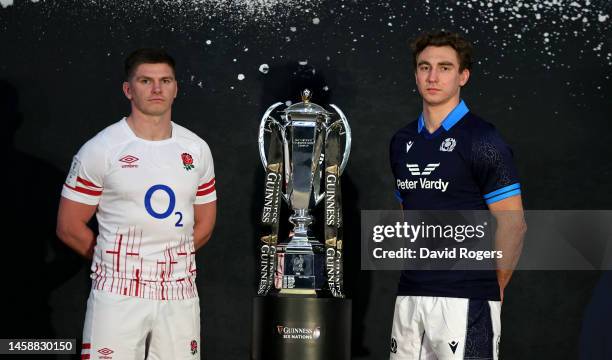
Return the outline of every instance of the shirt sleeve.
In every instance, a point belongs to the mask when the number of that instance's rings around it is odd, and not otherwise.
[[[487,130],[473,142],[472,152],[472,156],[474,175],[479,186],[484,199],[487,204],[491,204],[507,198],[513,196],[521,194],[520,184],[517,170],[514,163],[513,154],[512,150],[509,145],[505,143],[493,126]]]
[[[206,143],[203,142],[200,160],[203,169],[202,174],[199,180],[199,184],[196,195],[195,204],[199,205],[212,202],[217,199],[216,193],[214,167],[212,155],[210,149]]]
[[[89,205],[98,205],[103,191],[103,183],[106,165],[106,153],[104,148],[95,137],[80,148],[79,152],[74,157],[67,177],[63,187],[61,195],[66,198],[74,201]]]

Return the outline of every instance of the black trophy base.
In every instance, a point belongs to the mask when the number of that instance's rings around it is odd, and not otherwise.
[[[351,343],[351,300],[331,298],[261,297],[255,297],[253,306],[252,360],[350,360]]]

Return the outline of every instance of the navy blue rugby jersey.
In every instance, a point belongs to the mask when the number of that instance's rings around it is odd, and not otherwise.
[[[447,116],[437,130],[430,134],[424,125],[423,116],[401,129],[392,137],[390,145],[390,162],[396,185],[396,195],[405,210],[487,210],[487,205],[521,193],[517,172],[513,162],[512,150],[501,138],[494,126],[471,113],[462,100]],[[499,300],[499,288],[495,271],[457,270],[415,271],[402,271],[397,295],[457,297],[492,300]]]

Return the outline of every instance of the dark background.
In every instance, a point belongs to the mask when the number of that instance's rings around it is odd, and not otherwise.
[[[2,262],[2,338],[80,338],[89,286],[88,265],[58,241],[54,233],[56,212],[62,183],[73,156],[85,141],[130,111],[121,91],[123,57],[136,47],[163,46],[176,57],[180,93],[174,106],[173,120],[196,132],[210,144],[215,160],[219,213],[215,233],[209,244],[198,253],[198,280],[202,309],[202,347],[206,359],[248,359],[250,346],[251,304],[255,287],[255,249],[264,175],[257,150],[257,129],[262,112],[275,101],[298,100],[299,87],[305,83],[313,89],[315,103],[335,103],[347,114],[353,130],[353,152],[343,180],[349,256],[346,275],[354,304],[353,353],[355,359],[386,359],[398,273],[359,271],[359,209],[396,209],[392,177],[388,163],[388,141],[396,130],[419,115],[421,104],[415,89],[407,41],[422,31],[442,28],[462,32],[475,43],[477,61],[469,83],[462,93],[471,110],[494,123],[514,149],[527,209],[611,209],[612,196],[608,190],[612,173],[610,135],[612,52],[610,2],[474,1],[270,1],[256,6],[256,1],[193,0],[189,1],[18,1],[3,0],[0,9],[0,117],[5,127],[2,144],[5,156],[5,212]],[[505,359],[577,359],[584,316],[596,327],[610,305],[611,280],[594,271],[517,272],[505,294],[501,356]],[[603,327],[584,337],[599,345],[584,344],[588,350],[603,349],[601,337],[610,332]],[[267,75],[258,70],[261,64],[270,65]]]

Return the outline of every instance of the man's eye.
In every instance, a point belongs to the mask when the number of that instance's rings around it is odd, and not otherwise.
[[[148,84],[150,81],[147,79],[142,79],[140,82],[143,84]]]

